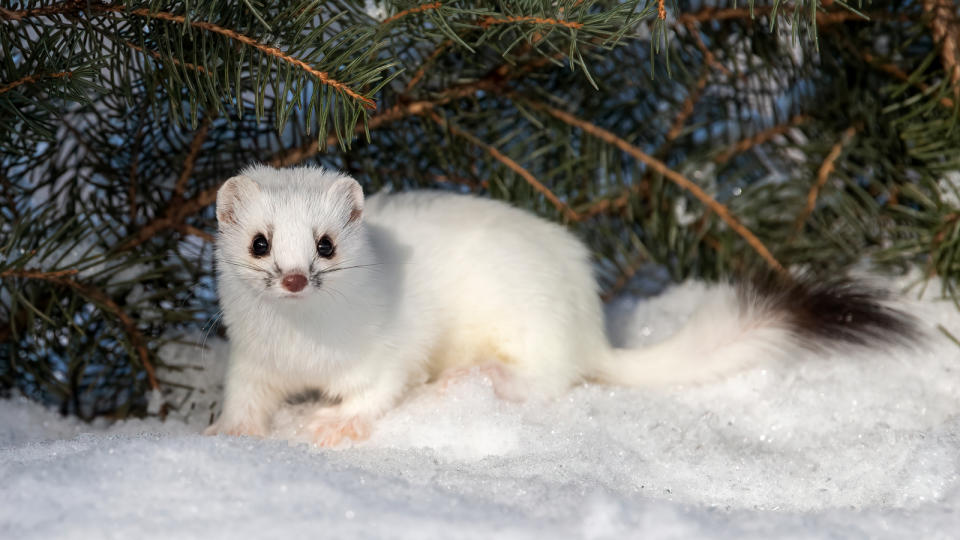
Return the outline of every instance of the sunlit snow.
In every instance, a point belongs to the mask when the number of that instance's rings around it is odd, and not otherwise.
[[[188,421],[154,419],[84,425],[17,398],[0,403],[0,538],[554,538],[798,538],[847,537],[951,538],[960,530],[960,350],[936,325],[960,336],[960,314],[951,302],[933,299],[934,283],[925,300],[908,305],[929,332],[923,348],[803,358],[767,365],[713,383],[654,391],[586,385],[555,402],[518,404],[499,401],[481,374],[458,380],[445,388],[423,387],[378,423],[370,441],[345,448],[321,449],[289,441],[309,406],[290,406],[275,418],[275,440],[199,436],[218,390],[166,397],[184,408],[194,405]],[[661,339],[675,329],[695,306],[703,287],[688,283],[651,300],[622,300],[609,308],[613,338],[634,345]],[[226,347],[214,339],[202,358],[208,372],[183,371],[177,376],[206,384],[217,380]],[[167,360],[195,365],[201,358],[197,348],[182,347]]]

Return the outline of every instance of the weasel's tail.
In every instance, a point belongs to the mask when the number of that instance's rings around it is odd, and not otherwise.
[[[918,336],[916,322],[910,315],[888,306],[885,292],[844,279],[816,280],[810,276],[787,278],[766,274],[742,282],[737,288],[715,288],[708,299],[679,332],[662,342],[643,349],[614,349],[594,368],[593,379],[613,384],[643,386],[702,382],[766,360],[791,357],[805,350],[821,351],[847,347],[874,347],[909,342]]]

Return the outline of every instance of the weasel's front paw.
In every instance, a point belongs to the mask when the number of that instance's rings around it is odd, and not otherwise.
[[[207,436],[220,435],[220,434],[234,436],[248,436],[262,438],[266,436],[266,429],[251,423],[226,423],[222,419],[209,426],[204,430],[203,434]]]
[[[314,444],[318,446],[327,447],[335,446],[348,439],[359,441],[369,438],[372,426],[369,420],[356,416],[344,416],[331,408],[327,407],[314,412],[311,420],[306,427],[307,433],[311,436]]]

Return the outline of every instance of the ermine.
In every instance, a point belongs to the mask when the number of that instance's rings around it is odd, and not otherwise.
[[[563,227],[501,202],[475,196],[434,191],[377,194],[365,200],[361,186],[349,176],[318,168],[277,169],[254,165],[224,183],[217,195],[218,240],[216,246],[218,291],[231,349],[222,414],[206,433],[266,436],[272,413],[291,395],[317,388],[333,401],[314,412],[305,428],[319,446],[368,437],[374,420],[395,405],[411,386],[439,379],[444,373],[474,365],[487,366],[497,394],[509,400],[549,399],[584,381],[634,386],[697,383],[767,359],[792,356],[801,350],[848,344],[867,346],[909,338],[914,329],[910,317],[884,304],[882,294],[844,281],[814,283],[776,278],[748,282],[704,305],[676,335],[654,346],[636,350],[613,348],[608,341],[600,298],[587,247]]]

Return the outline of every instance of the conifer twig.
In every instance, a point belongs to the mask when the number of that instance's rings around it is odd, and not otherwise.
[[[767,142],[777,136],[785,133],[795,126],[802,124],[808,121],[809,117],[805,115],[795,115],[786,122],[762,131],[750,137],[744,139],[736,143],[715,157],[714,161],[719,164],[724,164],[730,160],[733,156],[746,151],[753,147]]]
[[[701,97],[706,86],[709,76],[709,69],[703,69],[700,75],[684,101],[680,109],[665,137],[664,143],[660,149],[656,153],[661,156],[666,153],[670,146],[680,134],[687,121],[694,111],[695,106]]]
[[[427,67],[435,61],[446,48],[453,44],[453,40],[447,39],[437,46],[433,52],[427,57],[405,86],[404,90],[404,94],[409,93],[416,84],[425,76]]]
[[[205,140],[210,126],[210,117],[204,117],[193,138],[190,145],[187,156],[185,157],[183,167],[174,187],[173,196],[176,199],[181,199],[186,187],[187,182],[192,176],[197,158]]]
[[[547,113],[562,121],[621,149],[690,193],[712,210],[750,245],[772,268],[782,273],[787,272],[784,268],[760,240],[735,217],[730,213],[727,207],[717,201],[696,184],[670,168],[663,162],[647,154],[640,149],[609,131],[566,112],[541,103],[527,102],[530,107]]]
[[[124,6],[113,6],[99,5],[94,8],[98,11],[121,13],[130,13],[142,17],[163,20],[191,26],[224,36],[249,46],[289,64],[296,66],[314,77],[320,82],[362,103],[366,109],[376,109],[376,104],[372,99],[362,96],[345,84],[330,77],[327,72],[319,71],[300,59],[285,53],[278,48],[261,43],[250,37],[230,29],[209,22],[193,20],[187,21],[185,17],[162,11],[152,11],[146,8],[136,9],[127,12]]]
[[[944,68],[948,75],[955,99],[960,97],[960,20],[957,13],[957,6],[954,0],[923,0],[923,8],[930,18],[928,22],[931,28],[934,41],[940,45],[941,53],[941,58]]]
[[[836,161],[841,154],[844,148],[852,139],[856,132],[856,128],[852,126],[846,129],[841,136],[841,140],[834,144],[819,168],[816,181],[813,185],[808,193],[806,205],[801,214],[797,217],[794,228],[794,234],[800,233],[806,221],[814,210],[819,193],[828,180],[830,173],[834,170]]]
[[[475,136],[449,123],[432,110],[427,110],[426,115],[445,129],[449,130],[453,134],[468,140],[474,145],[479,147],[519,175],[532,187],[541,194],[570,221],[575,222],[582,220],[580,216],[560,199],[531,173],[514,160],[501,152],[496,148],[484,142]]]
[[[90,300],[100,305],[119,319],[120,323],[131,342],[147,375],[151,390],[159,388],[144,337],[138,329],[133,319],[105,292],[89,284],[84,283],[72,278],[79,272],[74,269],[69,269],[57,271],[44,271],[36,269],[11,269],[0,273],[0,277],[17,277],[27,279],[40,280],[73,289]]]
[[[912,81],[910,75],[892,63],[884,63],[868,52],[852,49],[855,53],[872,66],[877,69],[892,76],[897,79],[905,82],[909,82],[912,86],[918,89],[922,92],[927,92],[930,86],[920,81]],[[942,106],[952,110],[954,107],[954,102],[951,98],[944,96],[938,101]]]
[[[515,16],[499,17],[489,16],[479,22],[482,28],[487,28],[494,25],[503,24],[507,24],[517,22],[527,22],[535,24],[546,25],[560,26],[573,29],[578,29],[583,27],[582,23],[571,21],[560,20],[552,18],[544,18],[532,16]]]
[[[411,14],[419,13],[440,8],[443,4],[440,2],[432,2],[401,11],[390,17],[382,21],[380,25],[386,25],[394,22],[399,19]]]
[[[25,76],[15,81],[0,86],[0,95],[1,95],[19,86],[36,82],[43,79],[52,78],[70,78],[74,73],[70,71],[64,71],[62,72],[40,74],[34,74]]]
[[[186,62],[183,62],[175,58],[170,57],[166,57],[156,51],[148,49],[145,49],[129,41],[124,40],[124,43],[130,48],[144,54],[148,54],[161,61],[168,61],[175,65],[185,67],[201,73],[209,73],[207,69],[201,66]]]

